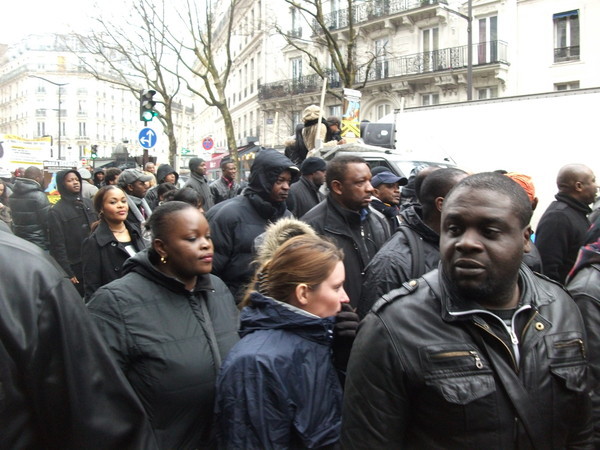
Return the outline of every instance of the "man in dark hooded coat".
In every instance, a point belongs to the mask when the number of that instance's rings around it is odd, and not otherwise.
[[[50,209],[48,217],[50,253],[63,269],[83,297],[82,243],[90,234],[91,224],[97,220],[93,207],[92,202],[89,198],[82,198],[81,193],[82,177],[76,170],[64,170],[57,173],[56,178],[56,186],[62,198]]]
[[[237,301],[241,300],[243,292],[253,273],[252,261],[253,257],[253,246],[255,238],[264,232],[267,225],[292,214],[286,208],[286,201],[291,183],[299,177],[299,170],[290,159],[273,149],[263,149],[256,153],[256,158],[252,166],[248,185],[243,194],[236,197],[217,204],[206,213],[211,229],[211,233],[214,245],[213,273],[221,278],[229,287]]]
[[[149,205],[152,210],[153,210],[159,206],[159,202],[160,200],[158,194],[157,189],[159,185],[166,182],[171,183],[176,186],[179,178],[179,175],[175,169],[171,165],[167,164],[163,164],[158,167],[156,178],[157,178],[157,185],[149,189],[145,197],[146,201]]]

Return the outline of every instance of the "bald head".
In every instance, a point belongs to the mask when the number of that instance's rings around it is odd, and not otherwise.
[[[570,196],[586,204],[590,204],[595,200],[598,187],[596,181],[593,171],[588,167],[582,164],[570,164],[561,168],[558,173],[556,181],[559,193]]]

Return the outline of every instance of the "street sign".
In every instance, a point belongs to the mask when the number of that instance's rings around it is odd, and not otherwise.
[[[155,131],[148,127],[144,127],[140,132],[138,136],[138,140],[140,144],[143,148],[149,149],[155,146],[157,140],[157,136]]]
[[[191,153],[191,150],[190,149],[182,148],[181,151],[181,155],[187,155]]]
[[[202,144],[203,149],[207,151],[211,150],[214,146],[214,141],[211,137],[207,137],[203,139]]]

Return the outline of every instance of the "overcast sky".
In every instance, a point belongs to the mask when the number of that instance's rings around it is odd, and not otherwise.
[[[11,44],[30,34],[45,33],[67,33],[73,30],[84,30],[91,23],[90,16],[93,12],[95,0],[3,0],[6,4],[3,8],[3,19],[0,29],[0,42]],[[103,5],[116,4],[116,0],[103,0]]]

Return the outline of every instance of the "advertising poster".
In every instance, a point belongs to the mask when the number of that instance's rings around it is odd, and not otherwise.
[[[43,167],[43,162],[51,158],[51,143],[52,139],[50,136],[33,139],[28,139],[13,135],[0,135],[0,168],[6,169],[13,171],[19,167],[38,166],[41,170]]]
[[[341,135],[345,138],[360,138],[360,104],[361,92],[356,90],[344,88],[343,110],[342,119],[342,130]]]

